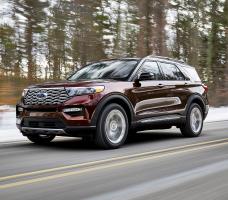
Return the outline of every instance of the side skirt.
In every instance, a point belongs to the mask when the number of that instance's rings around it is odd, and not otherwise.
[[[165,128],[163,129],[171,128],[171,126],[178,126],[185,123],[186,121],[186,117],[178,114],[174,114],[170,115],[167,115],[155,117],[141,119],[141,120],[134,122],[131,123],[131,130],[141,130],[156,129],[160,129]]]

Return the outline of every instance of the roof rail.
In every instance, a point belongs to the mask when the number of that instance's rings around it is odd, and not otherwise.
[[[146,57],[150,57],[157,58],[168,60],[177,62],[183,64],[188,65],[186,62],[179,60],[167,57],[162,56],[158,56],[150,55]]]
[[[104,59],[98,60],[100,61],[104,61],[117,60],[129,60],[142,59],[137,57],[130,58],[126,57],[127,58],[116,58]]]

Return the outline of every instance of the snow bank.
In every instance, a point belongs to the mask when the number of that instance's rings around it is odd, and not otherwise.
[[[206,119],[205,118],[205,122],[210,122],[221,121],[228,120],[228,107],[224,107],[216,108],[210,107],[209,113]]]
[[[26,140],[28,139],[22,135],[18,129],[9,129],[5,130],[0,130],[0,143],[5,142],[12,142]]]
[[[16,118],[15,107],[7,106],[0,106],[0,128],[0,132],[2,132],[1,130],[14,129],[16,129]]]
[[[0,142],[6,142],[17,141],[26,140],[26,139],[20,132],[16,127],[16,118],[15,107],[4,105],[6,106],[0,106]]]

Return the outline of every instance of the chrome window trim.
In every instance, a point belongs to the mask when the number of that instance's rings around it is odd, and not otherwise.
[[[154,57],[155,58],[146,57],[142,59],[138,65],[134,70],[130,77],[129,77],[128,81],[134,81],[136,73],[137,73],[139,69],[143,64],[144,62],[148,60],[148,61],[152,61],[157,62],[158,66],[159,64],[159,67],[161,67],[160,64],[160,62],[164,62],[166,63],[173,64],[180,70],[183,75],[184,75],[180,69],[179,69],[177,65],[182,65],[182,64],[176,62],[171,60],[167,60],[161,59]],[[195,69],[194,67],[187,65],[183,65],[185,67],[193,68]],[[166,81],[165,79],[161,81]]]

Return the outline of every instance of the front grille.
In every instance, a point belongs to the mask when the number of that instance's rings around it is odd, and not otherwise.
[[[23,127],[40,128],[44,128],[59,129],[63,129],[67,126],[65,124],[61,119],[57,118],[47,118],[31,117],[26,117],[23,120],[22,125]]]
[[[69,97],[65,89],[63,88],[38,88],[34,89],[29,89],[25,98],[24,99],[25,104],[28,105],[59,105],[69,100],[72,97]],[[43,94],[43,93],[47,94],[42,98],[38,98],[37,95],[39,96],[39,94]]]

